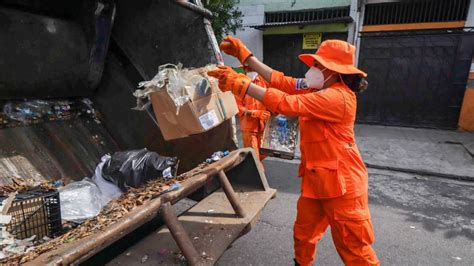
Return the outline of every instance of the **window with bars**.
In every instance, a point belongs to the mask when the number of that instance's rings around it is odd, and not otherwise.
[[[323,22],[327,21],[344,20],[350,19],[349,14],[349,6],[345,7],[341,7],[328,9],[306,10],[302,11],[280,12],[271,12],[265,13],[265,24],[301,24]]]
[[[470,0],[411,0],[413,1],[392,2],[388,3],[372,4],[366,6],[364,21],[364,25],[374,25],[397,24],[414,23],[435,22],[466,21]]]

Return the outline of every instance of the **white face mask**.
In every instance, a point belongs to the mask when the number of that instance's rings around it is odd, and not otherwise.
[[[255,72],[251,71],[252,72],[247,72],[246,75],[253,81],[255,80],[258,74],[259,73]]]
[[[322,70],[319,69],[313,66],[307,71],[305,75],[307,86],[312,89],[316,89],[318,90],[322,89],[325,83],[332,75],[331,74],[328,78],[324,79],[323,71],[327,69],[326,68]]]

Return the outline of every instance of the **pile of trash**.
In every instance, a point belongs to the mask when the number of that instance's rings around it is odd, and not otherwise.
[[[3,106],[0,111],[0,128],[15,127],[35,124],[48,121],[69,120],[76,118],[80,116],[85,116],[92,119],[97,123],[100,123],[99,114],[94,108],[90,99],[85,98],[77,100],[44,100],[12,101],[3,103]]]
[[[149,181],[157,179],[170,180],[176,177],[179,162],[176,157],[166,157],[145,149],[116,152],[111,155],[104,155],[95,170],[93,178],[85,178],[80,181],[71,183],[60,189],[61,212],[61,216],[63,220],[80,223],[99,214],[102,208],[109,202],[120,197],[122,193],[126,192],[131,188],[138,188]]]
[[[103,230],[116,222],[130,211],[137,207],[147,203],[151,200],[156,198],[165,193],[177,190],[181,187],[180,183],[192,176],[199,174],[209,164],[205,162],[190,171],[182,174],[173,179],[158,179],[150,181],[144,186],[137,188],[132,188],[115,200],[110,201],[100,212],[98,215],[86,221],[74,229],[59,237],[55,238],[50,241],[35,247],[25,253],[13,256],[1,262],[6,262],[14,264],[25,263],[34,259],[42,254],[55,249],[66,243],[70,243],[81,239]]]
[[[216,152],[208,159],[192,170],[176,176],[178,161],[173,157],[164,157],[160,156],[161,160],[157,160],[151,152],[144,150],[128,151],[103,157],[96,169],[94,177],[70,184],[60,189],[62,209],[68,209],[69,214],[61,211],[62,215],[66,218],[71,214],[70,219],[81,224],[60,236],[43,243],[33,241],[33,246],[28,246],[24,252],[0,259],[0,263],[16,264],[25,263],[34,259],[40,255],[55,249],[66,243],[71,243],[104,230],[109,226],[115,223],[130,211],[166,193],[180,189],[183,181],[202,172],[209,164],[218,161],[229,154],[228,150]],[[114,185],[115,189],[105,186],[103,182],[110,185],[109,181],[99,179],[98,173],[108,172],[113,174],[117,169],[122,173],[127,170],[126,164],[134,167],[130,171],[135,171],[139,168],[144,169],[146,165],[161,169],[162,178],[142,178],[144,183],[135,188],[133,182],[137,181],[136,177],[123,182],[125,192]],[[95,210],[88,213],[91,218],[85,219],[86,212],[81,212],[82,217],[72,212],[71,207],[79,208],[78,204],[66,199],[65,191],[74,192],[81,196],[80,204],[83,210]],[[83,203],[89,202],[94,198],[104,204],[95,216],[94,214],[98,207],[89,208],[93,205]],[[140,163],[132,163],[133,160],[121,160],[117,158],[124,158],[125,153],[130,157],[141,158]],[[88,199],[84,198],[87,191],[92,192]],[[112,166],[112,171],[107,170],[106,166]]]
[[[44,236],[41,238],[36,235],[33,235],[23,239],[17,239],[14,235],[10,233],[12,220],[18,219],[19,217],[13,217],[14,214],[10,214],[10,210],[18,194],[35,189],[36,191],[40,191],[44,193],[55,191],[54,186],[47,182],[42,182],[32,179],[27,179],[11,178],[11,183],[0,187],[0,196],[3,200],[0,201],[0,260],[7,258],[11,256],[18,255],[32,250],[33,246],[44,243],[50,240],[49,236]],[[38,223],[36,226],[40,226]]]

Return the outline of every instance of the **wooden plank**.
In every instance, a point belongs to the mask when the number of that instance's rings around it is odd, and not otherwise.
[[[441,22],[419,23],[393,24],[381,25],[373,25],[363,26],[362,32],[366,32],[389,31],[411,30],[432,29],[456,28],[461,28],[465,26],[465,21],[456,21],[452,22]]]
[[[244,218],[240,218],[236,216],[232,207],[222,190],[215,192],[183,214],[178,218],[188,233],[202,259],[202,265],[211,265],[215,264],[218,258],[224,253],[228,246],[240,236],[245,230],[247,226],[253,224],[258,217],[262,209],[275,194],[277,190],[271,189],[267,191],[249,192],[237,192],[237,197],[248,215]],[[140,242],[133,246],[110,262],[107,265],[132,265],[144,262],[143,265],[170,265],[184,263],[180,257],[180,251],[170,233],[166,227],[162,227],[155,233],[150,235]]]

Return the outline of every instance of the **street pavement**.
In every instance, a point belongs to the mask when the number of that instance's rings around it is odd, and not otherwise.
[[[382,265],[474,265],[474,183],[384,170],[369,169],[369,201],[376,239],[374,246]],[[292,228],[296,213],[296,202],[299,195],[299,179],[295,177],[297,172],[297,162],[271,159],[265,161],[266,175],[270,185],[278,190],[277,197],[269,202],[263,213],[260,221],[254,229],[236,241],[218,261],[218,265],[291,265],[293,256]],[[333,245],[329,229],[319,244],[315,265],[343,265]]]
[[[415,173],[422,173],[436,176],[474,181],[474,133],[461,132],[456,131],[395,127],[391,127],[368,125],[356,125],[355,129],[355,133],[358,145],[366,164],[372,168],[387,169]]]

